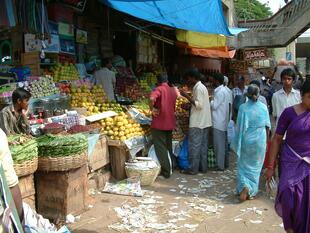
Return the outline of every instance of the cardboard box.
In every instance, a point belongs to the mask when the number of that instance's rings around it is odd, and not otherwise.
[[[88,189],[87,168],[85,164],[83,167],[64,172],[37,172],[35,177],[36,181],[37,201],[37,207],[38,213],[51,220],[54,222],[61,221],[65,220],[66,216],[70,214],[76,215],[82,213],[86,206],[87,206],[86,201],[87,201]]]

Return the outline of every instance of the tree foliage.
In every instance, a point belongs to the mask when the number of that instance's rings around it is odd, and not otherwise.
[[[238,20],[255,20],[264,19],[269,17],[273,14],[269,6],[265,4],[260,3],[258,0],[234,0],[235,7]]]

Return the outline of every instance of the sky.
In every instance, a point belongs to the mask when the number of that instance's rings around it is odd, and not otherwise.
[[[281,6],[282,8],[285,4],[284,0],[259,0],[260,2],[265,4],[266,3],[267,3],[273,12],[274,13],[278,11]]]

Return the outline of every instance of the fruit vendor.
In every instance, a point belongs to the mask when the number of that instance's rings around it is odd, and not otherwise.
[[[102,64],[103,68],[99,70],[94,73],[94,77],[97,85],[101,85],[104,90],[109,101],[114,100],[115,100],[114,91],[116,82],[115,73],[109,69],[113,68],[112,67],[112,64],[110,59],[106,58],[104,60],[103,58]]]
[[[153,114],[151,126],[151,132],[155,150],[157,157],[161,165],[161,173],[165,178],[169,178],[172,172],[173,167],[175,163],[175,158],[172,152],[172,132],[176,126],[175,110],[177,95],[176,88],[168,86],[168,79],[167,75],[162,75],[157,78],[158,85],[155,90],[151,93],[150,98],[150,108]]]
[[[12,100],[13,104],[8,106],[1,110],[0,115],[0,128],[7,134],[5,135],[16,134],[30,134],[30,126],[27,118],[28,106],[29,106],[28,102],[31,97],[31,93],[27,91],[22,88],[18,88],[13,92],[12,96]]]

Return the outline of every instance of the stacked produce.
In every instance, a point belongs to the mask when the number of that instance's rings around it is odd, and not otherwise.
[[[181,122],[177,121],[177,124],[175,129],[174,129],[172,134],[173,140],[177,141],[181,141],[183,140],[185,135],[184,134],[180,125],[180,123]]]
[[[53,67],[51,71],[53,74],[53,75],[55,82],[57,82],[67,80],[75,80],[79,79],[79,73],[75,66],[71,63],[70,64],[66,63],[64,65],[58,64],[54,67]]]
[[[150,87],[154,87],[156,85],[157,81],[157,77],[155,73],[149,72],[151,73],[145,73],[144,75],[147,83]]]
[[[25,161],[29,161],[33,159],[38,156],[37,142],[31,136],[23,135],[10,135],[9,137],[8,135],[8,140],[10,151],[12,155],[13,160],[15,164],[19,164],[25,162]]]
[[[140,79],[140,85],[141,89],[145,91],[146,93],[150,93],[152,90],[151,86],[149,85],[146,79],[142,79],[141,81]]]
[[[147,117],[151,117],[152,115],[152,113],[149,108],[149,100],[145,98],[143,99],[141,99],[132,106],[134,107],[142,114],[143,114]]]
[[[59,93],[59,89],[56,87],[52,77],[48,75],[45,76],[41,77],[40,77],[29,82],[25,82],[20,84],[24,89],[30,92],[33,98],[39,98],[48,96]]]
[[[187,99],[183,97],[179,97],[178,99],[177,97],[176,104],[176,112],[179,113],[187,113],[188,111],[188,107],[189,101]]]
[[[107,118],[101,121],[102,129],[104,133],[104,134],[108,135],[110,139],[115,140],[124,140],[137,136],[143,136],[144,132],[141,126],[133,120],[128,117],[125,113],[120,113],[120,115],[112,118]]]
[[[74,107],[85,107],[89,113],[89,115],[94,114],[101,112],[102,112],[101,107],[104,102],[105,102],[106,98],[106,96],[103,90],[100,86],[95,85],[91,87],[84,85],[80,87],[76,87],[72,86],[70,91],[71,95],[71,106]]]
[[[81,134],[75,134],[73,135],[46,135],[42,136],[37,139],[38,145],[38,153],[39,157],[59,157],[72,156],[80,154],[86,150],[87,150],[88,146],[87,137]]]

